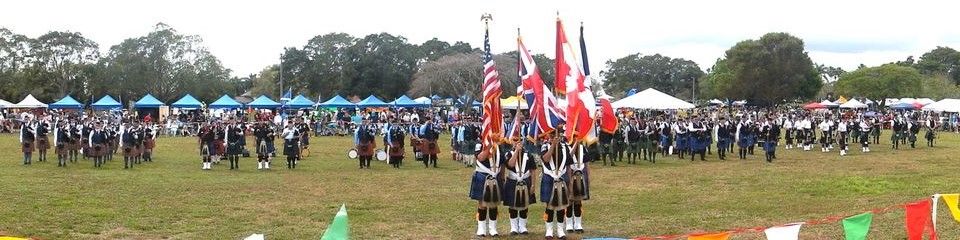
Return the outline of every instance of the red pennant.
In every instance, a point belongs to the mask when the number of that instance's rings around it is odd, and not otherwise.
[[[931,214],[931,199],[927,199],[917,202],[909,203],[905,206],[906,212],[906,228],[908,235],[908,240],[923,240],[923,233],[929,230],[929,240],[935,240],[937,239],[935,230],[933,226]]]

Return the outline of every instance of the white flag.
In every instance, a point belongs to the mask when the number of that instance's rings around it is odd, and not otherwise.
[[[803,223],[794,223],[788,224],[783,226],[773,227],[764,230],[768,240],[797,240],[799,233],[801,227]]]

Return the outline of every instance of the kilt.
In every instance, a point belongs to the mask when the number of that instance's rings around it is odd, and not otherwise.
[[[67,145],[68,150],[75,151],[80,149],[81,147],[80,141],[78,140],[70,140]]]
[[[283,154],[287,156],[299,156],[299,145],[298,145],[296,140],[290,139],[292,140],[284,140],[284,145]]]
[[[464,141],[463,143],[459,144],[459,153],[464,154],[470,154],[470,155],[474,154],[475,147],[476,145],[476,141],[469,140],[471,141]]]
[[[108,152],[108,147],[104,144],[93,144],[93,146],[89,148],[90,152],[90,156],[94,157],[98,157],[105,156]]]
[[[688,145],[688,137],[685,135],[680,135],[677,137],[676,146],[676,150],[680,151],[684,151],[687,149]]]
[[[394,157],[403,157],[404,154],[403,149],[400,145],[395,143],[396,144],[392,144],[389,149],[389,156]]]
[[[909,134],[908,139],[909,142],[916,142],[917,138],[916,134]]]
[[[65,155],[68,153],[69,149],[68,143],[58,143],[55,148],[56,154],[59,155]]]
[[[571,175],[570,179],[571,185],[582,184],[581,186],[575,186],[569,189],[573,196],[571,200],[590,200],[589,188],[590,190],[589,177],[589,172],[586,168],[581,171],[577,171],[569,172],[568,170],[568,174]],[[579,178],[577,174],[582,174],[582,182],[578,183],[574,180]],[[578,194],[576,191],[580,191],[582,187],[582,192]]]
[[[300,145],[307,146],[305,145],[309,145],[309,138],[310,140],[309,134],[303,134],[305,135],[301,135],[300,141]]]
[[[374,143],[361,143],[356,146],[356,148],[359,156],[365,157],[369,157],[374,156],[375,152],[375,147],[376,147]]]
[[[226,151],[223,140],[214,140],[213,142],[212,140],[212,145],[211,150],[213,150],[211,154],[214,155],[224,155]]]
[[[547,209],[551,208],[550,204],[553,189],[555,184],[559,183],[566,185],[570,182],[566,174],[562,175],[559,180],[555,180],[550,176],[546,174],[542,174],[541,178],[540,191],[541,196],[540,197],[541,202],[547,203]],[[566,201],[560,201],[560,206],[552,206],[558,208],[566,208],[568,203],[569,202],[563,203]],[[568,196],[556,196],[562,198],[568,198]],[[551,209],[554,210],[559,210],[557,209]]]
[[[531,204],[536,202],[535,194],[532,190],[532,182],[530,177],[523,179],[527,194],[526,206],[517,206],[516,203],[518,199],[516,195],[516,190],[518,181],[513,179],[508,178],[503,186],[502,191],[502,201],[505,206],[513,208],[523,208],[514,210],[520,210],[525,209]]]
[[[423,154],[430,155],[434,155],[439,154],[440,150],[435,140],[427,140],[425,141],[421,141],[421,146],[420,148],[423,153]]]
[[[730,147],[730,143],[731,139],[729,138],[722,137],[718,139],[717,144],[717,148],[720,149],[727,149]]]
[[[748,138],[750,137],[748,136],[741,136],[739,140],[737,141],[737,145],[741,148],[746,148],[750,146],[751,145],[750,141],[751,142]]]
[[[470,199],[481,201],[483,201],[485,192],[484,191],[484,186],[488,177],[492,177],[489,174],[475,171],[473,176],[471,180],[470,190],[469,195]],[[498,178],[494,178],[498,185],[501,185]]]
[[[242,154],[242,145],[238,142],[231,142],[230,144],[229,142],[226,151],[226,153],[229,155],[238,155]]]
[[[696,135],[690,137],[689,146],[690,144],[690,149],[693,151],[705,151],[709,143],[707,138],[705,137],[694,136]]]
[[[660,146],[663,147],[667,147],[671,145],[670,138],[669,136],[665,135],[661,135],[660,138]]]
[[[776,150],[776,142],[770,141],[766,141],[763,146],[764,150],[768,153],[774,153]]]
[[[154,149],[155,145],[155,139],[146,139],[144,143],[144,145],[145,149],[149,149],[150,150]]]
[[[633,143],[628,143],[627,153],[639,153],[641,148],[640,147],[640,143],[638,142],[631,142]]]
[[[36,146],[38,150],[45,150],[50,149],[50,146],[48,137],[41,137],[37,139],[37,141]]]
[[[124,157],[134,157],[138,156],[136,147],[133,145],[124,145],[122,148],[123,153]]]
[[[31,140],[30,142],[25,142],[21,144],[23,154],[24,153],[32,153],[34,149],[34,145]]]

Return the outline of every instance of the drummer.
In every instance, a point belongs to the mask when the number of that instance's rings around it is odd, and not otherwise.
[[[404,131],[402,127],[394,121],[394,124],[389,125],[388,130],[386,136],[389,149],[389,163],[395,168],[400,168],[404,154],[403,147],[404,149]]]
[[[368,120],[364,120],[363,124],[359,126],[355,132],[354,137],[356,148],[358,152],[360,167],[361,169],[365,168],[369,169],[371,160],[373,158],[376,146],[374,134],[372,127]]]

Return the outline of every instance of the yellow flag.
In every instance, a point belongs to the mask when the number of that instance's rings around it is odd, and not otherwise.
[[[960,223],[960,208],[958,208],[958,199],[960,199],[960,194],[941,194],[941,197],[944,201],[950,210],[952,214],[952,215],[957,222]]]
[[[719,233],[713,233],[703,234],[693,235],[688,237],[688,240],[727,240],[731,236],[731,232],[721,232]]]
[[[30,240],[26,238],[10,237],[0,237],[0,240]]]

